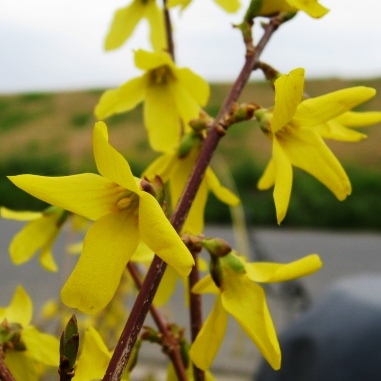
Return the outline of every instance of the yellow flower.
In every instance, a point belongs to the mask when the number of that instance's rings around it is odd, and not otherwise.
[[[32,301],[22,286],[18,286],[12,299],[8,307],[0,307],[0,341],[5,353],[5,362],[14,376],[17,380],[34,381],[38,380],[36,364],[40,364],[51,366],[58,367],[59,363],[59,340],[53,336],[40,332],[34,326],[30,325],[33,311]],[[8,335],[13,332],[12,338]]]
[[[131,4],[116,11],[109,31],[106,37],[105,44],[105,50],[111,50],[119,48],[125,41],[129,39],[141,19],[145,18],[148,22],[150,26],[150,38],[154,50],[160,51],[166,48],[166,43],[164,21],[163,14],[157,5],[155,0],[133,0]]]
[[[375,90],[367,87],[355,87],[341,90],[318,97],[303,100],[304,70],[299,68],[292,71],[287,75],[280,76],[275,82],[275,106],[270,114],[263,110],[256,111],[255,115],[260,122],[263,130],[272,141],[272,157],[258,183],[258,188],[262,190],[268,189],[274,185],[274,198],[278,223],[282,221],[287,211],[292,187],[292,165],[304,170],[316,178],[332,191],[339,200],[344,200],[351,192],[350,182],[342,166],[324,142],[319,134],[319,130],[314,128],[346,114],[350,109],[362,103],[375,95]]]
[[[22,221],[30,221],[13,238],[9,247],[11,259],[14,264],[19,265],[29,261],[37,251],[40,251],[39,258],[40,263],[46,270],[56,272],[58,268],[51,252],[52,246],[69,214],[62,209],[55,207],[50,207],[42,212],[17,211],[13,211],[3,207],[0,210],[1,217],[11,219]]]
[[[227,12],[232,13],[234,13],[238,11],[240,7],[240,1],[238,0],[215,0],[216,3]],[[181,6],[182,10],[186,8],[190,3],[193,0],[168,0],[167,3],[167,7],[169,8],[177,6]]]
[[[104,119],[114,114],[131,110],[144,100],[144,121],[148,132],[149,142],[153,149],[162,152],[167,152],[177,147],[183,130],[188,131],[188,121],[199,116],[200,106],[206,105],[209,95],[209,87],[206,81],[188,69],[176,67],[168,53],[162,52],[153,53],[138,49],[135,53],[135,63],[138,68],[147,71],[142,76],[132,79],[116,89],[109,90],[104,93],[95,108],[95,114],[98,119]]]
[[[156,175],[160,176],[165,183],[169,182],[169,187],[172,205],[175,207],[181,195],[196,161],[201,145],[197,143],[196,145],[186,157],[180,158],[177,151],[164,154],[155,160],[146,170],[143,175],[152,180]],[[221,185],[217,177],[211,168],[208,168],[200,186],[195,199],[190,210],[184,225],[182,231],[194,234],[199,234],[203,232],[204,228],[204,211],[209,191],[212,191],[219,200],[229,205],[234,206],[238,205],[240,201],[231,191]]]
[[[83,348],[75,367],[75,375],[72,381],[86,381],[98,379],[102,379],[112,356],[112,352],[108,350],[104,342],[98,332],[93,327],[89,327],[84,334]],[[127,373],[126,371],[123,375],[122,380],[129,380]]]
[[[258,15],[269,16],[281,12],[295,12],[300,10],[305,12],[312,17],[319,18],[325,15],[329,10],[318,2],[317,0],[262,0],[261,3],[262,3],[259,9]]]
[[[330,139],[349,142],[357,142],[367,138],[367,135],[351,129],[352,128],[369,126],[370,125],[381,122],[381,112],[351,112],[349,111],[321,125],[316,126],[315,130],[325,139]]]
[[[213,293],[217,294],[214,306],[190,349],[190,356],[195,365],[204,371],[210,367],[225,335],[228,319],[228,314],[232,315],[245,332],[258,348],[264,357],[274,369],[280,369],[281,354],[275,330],[267,305],[263,288],[256,283],[265,283],[286,281],[311,274],[320,269],[322,265],[318,254],[312,254],[296,261],[286,264],[260,262],[256,263],[246,263],[245,258],[237,255],[234,251],[219,259],[221,273],[219,288],[213,281],[211,276],[209,275],[199,281],[191,291],[195,293]]]
[[[194,263],[193,258],[168,220],[154,197],[141,189],[140,179],[134,177],[127,162],[109,143],[106,124],[99,122],[94,125],[93,143],[94,155],[97,167],[101,176],[89,173],[62,177],[47,177],[30,175],[10,176],[10,180],[17,186],[36,197],[49,203],[83,216],[96,222],[89,228],[85,237],[82,253],[74,270],[61,291],[61,299],[67,306],[77,308],[87,313],[99,311],[108,304],[115,292],[127,263],[137,247],[140,240],[144,241],[150,249],[171,265],[183,276],[188,275]]]

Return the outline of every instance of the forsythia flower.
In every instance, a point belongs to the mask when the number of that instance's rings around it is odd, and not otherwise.
[[[323,6],[316,0],[261,0],[257,2],[261,4],[259,10],[257,13],[258,15],[267,16],[275,14],[279,12],[295,12],[300,10],[305,12],[312,17],[319,18],[325,15],[329,10]]]
[[[161,156],[152,163],[143,174],[149,179],[153,179],[155,175],[160,176],[165,183],[168,182],[169,186],[172,206],[175,207],[181,195],[185,185],[193,168],[199,152],[200,144],[197,144],[186,157],[179,157],[178,152],[168,153]],[[210,167],[208,168],[199,188],[195,199],[190,210],[182,231],[194,234],[202,234],[204,227],[204,211],[209,191],[212,191],[219,200],[229,205],[234,206],[238,205],[240,201],[231,191],[221,185],[217,177]]]
[[[52,246],[59,233],[62,226],[68,217],[68,213],[62,209],[55,207],[50,207],[42,212],[13,211],[3,207],[0,210],[1,217],[9,219],[13,219],[21,221],[30,221],[14,237],[11,242],[9,250],[12,262],[17,265],[22,264],[30,260],[37,251],[40,251],[39,258],[40,263],[46,270],[54,272],[58,270],[57,266],[51,251]]]
[[[22,286],[18,286],[9,306],[0,308],[0,343],[5,353],[4,361],[17,380],[38,381],[36,364],[58,367],[59,361],[59,343],[58,339],[50,335],[39,332],[34,326],[30,325],[33,310],[32,301]]]
[[[149,142],[153,149],[162,152],[168,152],[177,146],[183,130],[189,130],[188,124],[190,120],[199,116],[200,106],[206,105],[209,95],[209,87],[206,81],[188,69],[176,67],[169,54],[164,52],[153,53],[138,49],[135,53],[135,63],[138,68],[146,71],[146,73],[125,83],[119,88],[106,91],[102,96],[95,108],[95,114],[98,119],[104,119],[114,114],[131,110],[144,100],[144,121],[148,132]]]
[[[102,379],[105,373],[111,358],[112,354],[108,349],[98,332],[93,327],[89,327],[84,334],[83,348],[75,367],[75,375],[73,379],[75,381],[86,381],[98,379]],[[122,380],[129,380],[127,372],[124,372]]]
[[[99,311],[108,304],[115,292],[127,263],[136,249],[140,240],[144,241],[151,250],[171,265],[183,276],[188,275],[194,263],[192,256],[168,220],[155,198],[150,194],[142,190],[139,179],[134,177],[127,162],[109,143],[106,124],[99,122],[94,125],[93,142],[94,156],[98,170],[101,176],[89,173],[62,177],[47,177],[30,175],[10,176],[10,180],[17,186],[38,198],[83,216],[96,222],[89,228],[85,237],[82,253],[74,270],[60,292],[62,300],[68,306],[77,308],[87,313]]]
[[[322,264],[317,254],[312,254],[296,261],[286,264],[260,262],[247,264],[245,258],[237,255],[233,250],[226,256],[219,258],[220,273],[219,286],[214,283],[210,274],[202,279],[193,287],[192,292],[197,293],[216,293],[217,297],[213,308],[190,349],[190,356],[195,365],[204,371],[210,367],[224,337],[228,321],[228,314],[232,315],[261,352],[264,357],[274,369],[280,369],[281,355],[275,330],[266,302],[264,290],[258,283],[281,282],[312,274],[321,268]]]
[[[232,13],[234,13],[238,11],[240,7],[240,1],[238,0],[215,0],[216,3],[227,12]],[[183,11],[190,3],[193,0],[168,0],[167,2],[167,6],[168,8],[173,7],[180,5]]]
[[[166,48],[166,42],[164,21],[163,14],[157,5],[155,0],[133,0],[131,4],[125,7],[118,9],[115,13],[113,21],[105,41],[105,50],[111,50],[119,48],[125,41],[129,39],[141,19],[146,18],[150,26],[150,37],[153,48],[158,51],[162,50]]]
[[[342,166],[324,142],[315,127],[319,126],[343,115],[352,108],[362,103],[375,95],[375,89],[360,86],[341,90],[318,97],[303,100],[304,76],[304,70],[299,68],[292,71],[287,75],[281,75],[275,82],[275,106],[270,114],[263,110],[256,111],[255,115],[260,122],[262,129],[273,142],[272,157],[258,183],[258,188],[262,190],[268,189],[274,185],[274,198],[278,223],[282,221],[287,211],[292,187],[292,169],[293,165],[307,172],[316,178],[332,191],[339,200],[344,200],[351,192],[350,182]]]

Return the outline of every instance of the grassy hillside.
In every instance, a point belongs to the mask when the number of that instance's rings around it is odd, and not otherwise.
[[[40,208],[41,203],[28,197],[14,188],[4,176],[13,174],[30,173],[46,175],[62,175],[84,171],[95,171],[92,155],[91,139],[92,129],[95,119],[91,112],[103,91],[97,90],[79,92],[48,94],[43,93],[0,96],[0,136],[1,140],[0,161],[0,204],[15,208]],[[315,180],[296,170],[291,206],[284,225],[293,226],[346,227],[381,229],[381,208],[379,200],[381,193],[381,125],[362,129],[370,136],[367,140],[356,144],[329,142],[333,150],[350,174],[354,191],[347,201],[340,203]],[[271,192],[257,192],[255,185],[270,154],[270,144],[257,129],[251,127],[251,123],[243,123],[232,128],[221,143],[218,153],[231,168],[246,209],[249,222],[263,225],[274,225],[275,219]],[[143,110],[139,107],[131,112],[111,117],[108,122],[111,143],[127,157],[137,175],[157,155],[150,150],[145,138],[145,132],[141,120]],[[381,79],[364,81],[328,79],[309,81],[306,86],[306,92],[313,96],[350,86],[364,85],[377,88],[379,95],[358,110],[381,110]],[[249,85],[241,97],[241,101],[254,101],[264,106],[271,106],[273,98],[272,89],[265,83]],[[215,116],[229,88],[228,84],[214,84],[212,88],[212,95],[206,111]],[[219,221],[229,219],[229,210],[212,198],[208,210],[208,219]],[[221,158],[216,164],[221,168]]]

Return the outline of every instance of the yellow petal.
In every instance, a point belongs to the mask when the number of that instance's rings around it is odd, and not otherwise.
[[[261,15],[265,16],[272,15],[279,12],[294,12],[298,9],[292,6],[291,5],[287,0],[261,0],[262,4],[258,14]]]
[[[275,171],[275,184],[273,194],[276,209],[277,219],[278,224],[280,224],[286,215],[290,199],[292,186],[293,177],[292,166],[290,160],[283,150],[283,146],[278,142],[277,138],[274,137],[273,142],[273,159]]]
[[[347,127],[362,127],[367,126],[381,122],[381,112],[353,112],[347,111],[349,112],[344,113],[335,119],[338,122],[342,124]]]
[[[145,6],[145,12],[144,14],[148,21],[150,25],[150,37],[152,45],[155,51],[160,51],[166,49],[167,45],[166,41],[165,28],[164,22],[163,13],[157,5],[156,1],[148,1]]]
[[[188,276],[191,270],[194,265],[194,261],[192,256],[179,236],[166,217],[160,206],[153,196],[145,192],[140,192],[139,213],[139,233],[141,238],[147,245],[153,251],[164,261],[173,267],[182,276]]]
[[[9,350],[6,355],[4,361],[7,366],[16,380],[29,381],[39,381],[40,379],[37,374],[37,370],[36,366],[35,361],[28,356],[26,351],[24,352]]]
[[[293,117],[297,108],[303,97],[304,83],[304,68],[293,69],[288,75],[281,75],[275,82],[275,103],[271,123],[271,131],[274,133],[281,129],[289,123]]]
[[[42,250],[39,256],[39,260],[42,266],[45,270],[53,272],[57,272],[58,271],[58,267],[55,261],[52,253],[50,249],[50,244],[49,247]]]
[[[207,180],[208,187],[215,195],[219,200],[228,205],[232,206],[236,206],[240,203],[240,199],[231,191],[225,187],[221,185],[217,177],[211,168],[208,168],[206,174],[206,182]]]
[[[135,62],[136,67],[140,68],[140,69],[148,71],[157,68],[161,66],[167,66],[172,69],[174,68],[174,64],[172,60],[170,55],[166,52],[160,51],[162,52],[151,52],[140,49],[136,51],[134,56]]]
[[[201,294],[208,293],[212,293],[216,294],[221,293],[219,289],[215,284],[211,276],[210,275],[206,275],[205,277],[201,279],[194,285],[192,289],[192,293]]]
[[[305,12],[312,17],[317,18],[323,17],[327,12],[328,14],[329,9],[320,4],[317,0],[287,0],[288,3],[296,8]]]
[[[208,101],[210,94],[210,88],[208,82],[203,78],[191,70],[187,68],[178,68],[175,70],[175,74],[178,80],[180,85],[185,88],[192,98],[201,106],[205,106]]]
[[[40,332],[33,326],[25,327],[22,333],[22,339],[26,346],[27,350],[28,356],[32,358],[36,361],[45,365],[57,367],[59,356],[59,340],[55,337],[51,335]]]
[[[129,210],[117,213],[109,213],[97,220],[89,229],[85,237],[83,250],[75,267],[69,278],[63,287],[61,293],[61,298],[64,304],[70,307],[77,308],[86,313],[96,313],[106,306],[112,298],[119,284],[123,272],[128,261],[136,249],[138,244],[139,236],[136,225],[135,217]]]
[[[184,9],[190,4],[191,0],[167,0],[167,8],[175,7],[176,6],[180,5],[183,11],[183,9]]]
[[[266,190],[272,187],[275,183],[275,171],[274,160],[272,159],[271,158],[266,166],[264,171],[257,184],[257,188],[260,190]]]
[[[341,165],[334,155],[326,145],[320,136],[316,132],[311,129],[297,129],[292,135],[278,134],[278,140],[294,166],[300,168],[313,176],[331,190],[339,200],[344,200],[351,192],[351,187],[349,179]]]
[[[108,133],[106,124],[103,122],[97,122],[94,127],[93,136],[93,144],[94,156],[99,173],[104,177],[123,187],[136,193],[140,190],[139,189],[136,183],[137,179],[133,176],[129,165],[122,155],[113,147],[108,143]]]
[[[155,253],[142,241],[140,240],[136,249],[133,255],[130,260],[138,263],[149,264],[153,259]]]
[[[17,211],[9,209],[5,207],[0,207],[0,215],[2,218],[23,221],[28,221],[36,219],[42,216],[42,212],[21,211]]]
[[[267,306],[263,289],[255,283],[249,280],[245,274],[241,274],[229,272],[228,276],[224,277],[224,287],[221,296],[223,306],[236,320],[250,338],[255,344],[269,364],[276,370],[280,368],[281,356],[280,350],[274,326]]]
[[[286,281],[312,274],[317,271],[323,266],[320,257],[316,254],[311,254],[298,260],[286,264],[265,262],[248,263],[246,266],[247,275],[253,282],[263,282],[267,283],[272,282],[279,282]]]
[[[32,195],[50,204],[83,216],[91,220],[95,220],[115,208],[116,201],[124,189],[107,179],[95,174],[86,173],[84,174],[60,177],[48,177],[32,175],[21,175],[8,177],[15,185]]]
[[[151,85],[147,90],[144,106],[144,120],[147,130],[150,144],[154,150],[161,152],[172,152],[178,145],[181,133],[180,124],[180,117],[176,109],[175,101],[169,87],[165,85]]]
[[[94,110],[95,116],[99,119],[104,119],[114,114],[125,112],[131,110],[136,107],[139,103],[143,101],[145,95],[147,84],[147,77],[143,75],[127,82],[118,88],[105,91],[102,95]]]
[[[240,3],[239,0],[215,0],[215,2],[227,12],[232,13],[234,13],[238,11],[240,7]]]
[[[46,244],[51,244],[57,236],[59,232],[57,225],[57,220],[58,216],[55,214],[49,214],[51,215],[46,215],[40,218],[27,223],[13,238],[10,245],[10,254],[12,262],[17,265],[25,263],[40,249],[44,248]]]
[[[297,109],[293,119],[302,126],[306,127],[310,127],[318,125],[336,117],[348,111],[373,97],[376,93],[375,89],[359,86],[333,92],[314,98],[307,99],[300,103]]]
[[[338,122],[338,118],[329,121],[323,124],[314,127],[314,130],[324,139],[331,139],[340,141],[351,142],[357,142],[367,138],[367,135],[358,132],[347,128],[343,125]]]
[[[194,364],[199,368],[203,370],[209,369],[221,345],[227,328],[228,316],[222,305],[220,296],[218,296],[210,314],[204,323],[194,342],[192,343],[189,354]]]
[[[138,0],[137,2],[136,0],[126,7],[118,9],[115,13],[113,21],[109,31],[106,37],[105,44],[105,50],[112,50],[118,48],[130,37],[136,26],[142,18],[145,8],[144,2]]]
[[[176,290],[179,277],[178,273],[171,266],[167,266],[165,271],[161,282],[155,296],[154,301],[155,306],[160,307],[166,304],[172,296]]]
[[[10,322],[16,322],[20,324],[24,327],[28,326],[32,318],[33,306],[32,301],[29,296],[20,284],[16,289],[9,306],[4,308],[0,308],[0,322],[6,319]]]
[[[200,105],[196,101],[182,85],[177,81],[170,81],[167,85],[172,98],[174,99],[176,111],[178,116],[181,120],[184,128],[184,132],[188,132],[190,130],[189,123],[192,119],[198,118],[201,110]]]
[[[163,182],[167,182],[170,176],[175,164],[176,160],[178,159],[176,154],[170,152],[160,156],[151,163],[143,173],[142,177],[146,177],[152,181],[156,175],[160,176]]]
[[[110,353],[98,332],[90,326],[84,333],[83,348],[76,365],[74,381],[88,381],[94,379],[101,379],[104,375],[111,357],[111,353]]]

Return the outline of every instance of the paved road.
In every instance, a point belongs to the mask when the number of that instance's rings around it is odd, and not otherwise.
[[[318,299],[332,283],[339,279],[367,274],[381,274],[381,233],[332,232],[291,230],[278,228],[270,230],[266,229],[251,230],[251,247],[256,254],[264,255],[275,261],[285,262],[297,259],[309,253],[319,253],[324,263],[323,270],[301,281],[303,289],[311,298],[312,302]],[[74,264],[75,258],[68,255],[59,255],[66,242],[74,240],[70,232],[65,232],[58,241],[54,251],[61,270],[56,274],[48,274],[41,269],[36,258],[26,265],[16,267],[11,264],[7,251],[8,244],[12,236],[21,226],[18,222],[0,220],[0,306],[7,305],[15,286],[20,283],[24,285],[35,301],[36,311],[41,306],[42,302],[48,298],[56,298],[67,273]],[[215,369],[229,379],[234,379],[228,375],[233,372],[236,380],[249,380],[258,362],[259,356],[255,347],[246,338],[234,321],[230,321],[227,341],[221,349],[215,362]],[[280,289],[271,289],[268,297],[271,311],[278,330],[281,331],[295,315],[300,301],[301,297],[278,298]],[[173,309],[168,313],[186,324],[187,316],[183,307],[183,294],[179,291],[173,304]],[[231,242],[235,241],[229,228],[208,228],[207,234],[211,236],[220,236]],[[143,357],[156,361],[162,360],[162,355],[157,352],[157,348],[150,348]],[[208,299],[205,304],[207,312],[212,299]]]

